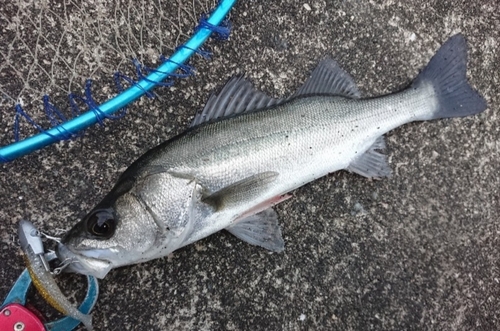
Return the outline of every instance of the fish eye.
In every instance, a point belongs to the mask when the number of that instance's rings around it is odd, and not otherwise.
[[[103,238],[107,239],[111,237],[115,232],[116,224],[113,214],[108,211],[99,210],[101,211],[96,211],[88,218],[87,223],[87,229],[90,234]]]

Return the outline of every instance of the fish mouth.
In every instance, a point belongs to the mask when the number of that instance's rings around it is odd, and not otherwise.
[[[105,259],[93,257],[100,254],[94,250],[79,252],[78,253],[73,251],[67,246],[61,243],[57,247],[56,255],[61,262],[70,262],[64,269],[64,272],[70,272],[93,276],[102,280],[113,267],[112,263]]]

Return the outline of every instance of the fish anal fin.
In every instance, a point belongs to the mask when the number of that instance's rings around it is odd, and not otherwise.
[[[240,239],[253,245],[256,245],[275,252],[281,252],[284,248],[284,243],[278,223],[278,214],[271,208],[274,206],[292,197],[291,195],[285,194],[270,199],[259,204],[246,212],[236,219],[233,224],[226,229],[231,233]]]
[[[348,166],[347,170],[358,174],[365,177],[374,178],[391,177],[391,169],[387,161],[387,156],[379,151],[385,149],[385,142],[383,136],[381,136],[374,142],[366,152],[360,155]]]
[[[256,214],[240,219],[227,228],[225,229],[238,238],[250,244],[262,247],[274,252],[282,252],[284,249],[284,240],[283,240],[280,227],[278,223],[278,214],[271,208],[269,208]]]

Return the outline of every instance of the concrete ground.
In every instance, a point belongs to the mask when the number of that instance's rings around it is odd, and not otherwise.
[[[275,96],[289,95],[301,84],[322,56],[331,55],[354,77],[365,97],[394,92],[408,85],[444,41],[458,31],[469,41],[469,81],[488,100],[488,110],[474,117],[408,124],[387,134],[389,160],[394,177],[374,182],[347,172],[337,172],[294,191],[292,198],[277,207],[287,249],[278,255],[247,244],[226,233],[218,233],[162,259],[114,270],[100,284],[100,298],[92,314],[96,330],[496,330],[500,329],[500,194],[499,189],[500,117],[500,4],[495,0],[471,1],[390,1],[318,1],[253,1],[238,2],[231,15],[233,29],[229,41],[211,41],[207,47],[214,52],[212,60],[195,59],[196,76],[176,82],[174,89],[157,88],[158,98],[136,101],[125,118],[88,129],[84,138],[50,147],[0,167],[0,225],[2,261],[0,265],[0,298],[4,297],[24,266],[16,237],[17,222],[25,217],[50,234],[72,226],[104,196],[122,171],[146,150],[184,130],[197,110],[201,108],[212,90],[233,74],[245,72],[258,87]],[[0,71],[0,88],[13,94],[24,86],[17,73],[28,73],[21,66],[19,71]],[[7,56],[5,43],[14,33],[6,18],[18,15],[20,6],[2,6],[3,63]],[[3,101],[0,115],[3,144],[10,142],[13,109],[8,99]],[[60,276],[66,293],[80,296],[84,285],[80,276]],[[77,41],[72,48],[62,45],[59,50],[71,64],[76,58]],[[52,66],[52,76],[64,80],[69,69],[63,66]],[[34,295],[32,302],[52,318],[58,316]],[[80,58],[82,72],[92,71],[92,59]],[[31,80],[33,90],[44,91],[44,81]],[[91,0],[86,8],[90,12],[94,4],[110,9],[112,5]],[[37,55],[41,64],[52,59],[43,49]],[[18,26],[37,23],[27,15],[17,22]],[[8,56],[22,64],[24,52]],[[26,38],[26,45],[35,49],[36,38]],[[111,91],[96,88],[103,98]],[[81,79],[71,85],[78,91]],[[95,86],[106,86],[104,78]]]

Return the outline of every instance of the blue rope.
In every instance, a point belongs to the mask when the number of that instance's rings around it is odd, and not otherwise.
[[[72,138],[73,134],[65,129],[64,127],[58,125],[67,121],[66,118],[56,106],[50,103],[48,95],[44,95],[43,98],[44,109],[47,116],[52,125],[58,128],[59,135],[57,136],[62,140],[67,140]]]
[[[49,99],[50,99],[48,95],[44,95],[42,99],[43,100],[44,108],[46,114],[50,121],[53,126],[55,126],[63,122],[67,121],[66,117],[62,114],[60,110],[52,104],[51,104]],[[58,119],[56,117],[57,115]]]
[[[155,84],[160,86],[169,87],[173,85],[175,83],[171,80],[160,82],[156,82],[149,79],[148,79],[147,75],[148,75],[153,72],[160,73],[160,74],[165,73],[155,69],[149,68],[141,64],[137,59],[133,59],[133,63],[136,68],[136,73],[139,79],[147,81],[148,83]],[[142,74],[144,70],[145,74]],[[171,76],[170,74],[169,77]]]
[[[9,159],[8,159],[5,157],[0,155],[0,163],[5,163],[13,161]]]
[[[177,47],[176,46],[175,51],[177,51],[181,48],[185,48],[200,55],[201,56],[205,59],[210,59],[212,55],[212,53],[208,51],[206,51],[200,48],[198,49],[193,49],[185,45],[181,45]]]
[[[139,85],[137,85],[137,82],[123,74],[119,72],[115,72],[113,77],[119,93],[122,93],[124,90],[121,80],[124,80],[130,84],[131,86],[134,85],[140,88],[143,88]],[[152,92],[145,89],[142,89],[143,93],[149,98],[154,98],[154,94]],[[127,105],[126,104],[123,109],[127,109]]]
[[[92,84],[92,80],[87,78],[85,86],[85,98],[81,98],[82,101],[86,103],[89,109],[93,112],[97,122],[99,125],[104,126],[104,119],[118,119],[123,117],[126,113],[122,111],[119,115],[115,115],[107,114],[101,110],[99,105],[94,101],[91,90]]]
[[[15,133],[15,139],[16,143],[19,143],[19,134],[18,136],[19,128],[19,117],[23,117],[33,126],[39,131],[53,139],[61,140],[54,133],[46,131],[40,126],[26,113],[25,113],[20,104],[16,104],[15,109],[16,107],[15,124],[14,123],[16,135]],[[2,157],[7,158],[7,157],[2,155]]]
[[[230,24],[228,20],[224,20],[218,25],[213,24],[208,21],[205,15],[203,15],[200,20],[199,24],[196,30],[194,31],[197,31],[204,28],[209,29],[215,33],[216,38],[225,40],[229,38],[230,32]]]
[[[68,96],[73,115],[80,114],[70,120],[65,121],[65,117],[54,105],[50,104],[48,97],[44,101],[44,108],[51,124],[57,126],[45,130],[37,124],[24,112],[19,104],[15,105],[16,111],[14,128],[15,134],[15,142],[9,145],[0,148],[0,162],[8,162],[58,141],[77,135],[81,131],[96,123],[103,124],[104,119],[109,118],[113,119],[122,117],[126,112],[122,109],[143,95],[152,96],[151,90],[157,85],[168,84],[164,80],[170,77],[184,77],[192,74],[193,69],[184,64],[193,54],[197,53],[205,57],[210,55],[206,52],[199,50],[201,46],[212,33],[218,38],[227,39],[230,31],[230,26],[228,21],[224,19],[237,0],[221,0],[208,18],[202,17],[193,35],[185,44],[181,45],[169,59],[165,59],[159,67],[155,69],[139,66],[138,74],[140,73],[139,80],[135,81],[121,74],[115,74],[114,79],[120,93],[113,98],[100,105],[95,102],[92,96],[91,89],[92,82],[88,79],[85,85],[85,98],[74,94]],[[37,129],[40,133],[19,141],[19,120],[21,116]],[[89,110],[81,115],[76,100],[88,106]],[[124,91],[120,80],[126,81],[131,85]],[[180,74],[175,73],[179,69],[184,72]],[[120,115],[111,115],[121,110]]]
[[[41,132],[45,131],[29,116],[29,115],[25,113],[20,104],[16,104],[15,107],[16,111],[14,125],[15,137],[14,137],[16,142],[20,141],[19,140],[19,117],[21,116],[25,118],[28,122],[38,130]]]
[[[191,66],[184,64],[179,63],[174,61],[169,58],[167,58],[162,55],[160,55],[160,61],[163,63],[169,62],[179,67],[179,69],[184,73],[176,73],[174,72],[170,74],[170,76],[180,78],[186,78],[195,74],[195,69]]]

